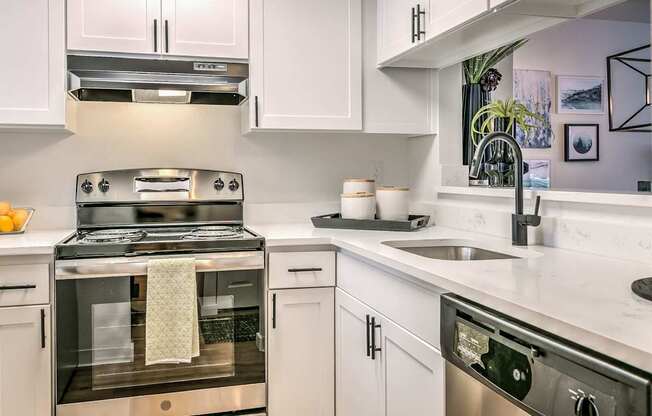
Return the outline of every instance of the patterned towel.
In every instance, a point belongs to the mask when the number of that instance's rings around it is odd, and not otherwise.
[[[175,364],[182,363],[190,363],[192,357],[199,357],[199,339],[195,259],[179,258],[181,259],[171,259],[149,260],[148,265],[146,312],[146,352],[145,365],[169,363]]]

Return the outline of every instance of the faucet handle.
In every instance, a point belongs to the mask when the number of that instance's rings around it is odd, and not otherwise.
[[[539,216],[539,214],[540,204],[541,198],[538,194],[536,197],[534,213],[535,216]]]

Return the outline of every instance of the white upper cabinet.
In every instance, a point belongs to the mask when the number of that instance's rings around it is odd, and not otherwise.
[[[0,0],[0,52],[2,59],[0,66],[0,126],[64,127],[65,123],[65,34],[65,13],[64,0]]]
[[[429,6],[426,13],[427,21],[426,37],[429,39],[434,38],[461,25],[471,21],[489,10],[488,0],[429,0]]]
[[[248,0],[68,0],[68,49],[73,50],[123,53],[246,59],[248,54]]]
[[[399,68],[377,68],[377,53],[381,53],[380,40],[376,36],[376,26],[381,20],[376,4],[380,7],[385,3],[403,3],[400,1],[394,2],[383,0],[363,0],[363,130],[367,133],[398,134],[414,136],[437,133],[437,113],[438,107],[436,90],[437,82],[436,71],[425,69]]]
[[[161,0],[67,0],[68,49],[75,50],[151,54],[161,52]]]
[[[544,0],[413,0],[416,6],[418,1],[426,2],[425,13],[418,14],[416,26],[426,32],[414,44],[405,42],[413,32],[411,26],[407,29],[406,24],[403,0],[378,0],[379,7],[402,8],[394,13],[386,13],[379,19],[378,38],[384,42],[379,48],[377,63],[380,67],[404,67],[440,69],[515,41],[568,20],[582,17],[623,0]]]
[[[50,345],[50,317],[49,306],[41,307],[0,308],[0,416],[41,416],[50,415],[52,411],[52,389]]]
[[[203,57],[226,57],[234,59],[248,59],[248,0],[162,0],[163,44],[163,52],[173,55],[179,55]],[[169,26],[166,33],[165,25]]]
[[[410,0],[377,0],[377,40],[378,60],[383,61],[399,54],[409,49],[425,40],[425,36],[420,32],[425,31],[425,19],[423,18],[426,8],[427,0],[422,1]]]
[[[245,130],[268,129],[293,130],[362,130],[361,31],[361,0],[278,0],[272,1],[250,0],[250,99]]]

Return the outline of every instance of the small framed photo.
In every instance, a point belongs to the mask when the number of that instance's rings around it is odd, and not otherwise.
[[[527,172],[523,176],[523,185],[527,188],[532,188],[549,189],[551,186],[551,177],[550,160],[524,160],[524,164],[526,167]]]
[[[599,161],[599,124],[565,124],[565,141],[564,161]]]
[[[578,114],[604,114],[604,82],[604,78],[600,77],[557,76],[557,109],[558,113]]]

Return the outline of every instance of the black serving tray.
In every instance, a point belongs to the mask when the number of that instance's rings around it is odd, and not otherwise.
[[[311,220],[315,228],[353,229],[360,230],[393,231],[414,231],[425,227],[428,223],[430,217],[425,215],[410,215],[407,221],[393,221],[376,219],[372,220],[342,219],[339,212],[334,214],[330,214],[312,217]]]

